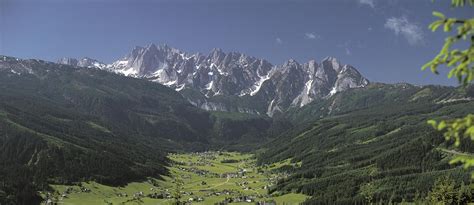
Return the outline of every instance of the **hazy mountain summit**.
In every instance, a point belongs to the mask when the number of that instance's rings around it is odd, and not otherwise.
[[[97,60],[85,57],[79,60],[74,58],[69,58],[65,57],[58,60],[57,63],[64,64],[81,67],[96,68],[104,69],[107,65]]]

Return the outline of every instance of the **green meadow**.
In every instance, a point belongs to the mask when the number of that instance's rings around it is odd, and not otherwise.
[[[290,159],[264,166],[257,166],[253,155],[234,152],[206,152],[202,153],[170,154],[171,163],[169,168],[170,174],[159,179],[150,178],[146,181],[130,183],[122,187],[112,187],[93,182],[86,182],[72,186],[68,185],[52,185],[53,191],[49,193],[49,198],[61,204],[69,205],[106,204],[173,204],[178,201],[190,204],[213,204],[226,201],[230,204],[254,204],[258,202],[274,202],[278,204],[298,204],[304,201],[308,196],[295,193],[281,193],[277,192],[269,194],[268,189],[276,184],[277,180],[286,177],[285,173],[276,171],[284,165],[299,166],[298,163],[290,163]],[[47,192],[41,194],[46,198]]]

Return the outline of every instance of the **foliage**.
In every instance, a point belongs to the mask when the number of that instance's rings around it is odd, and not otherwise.
[[[369,183],[362,185],[360,189],[360,194],[366,199],[367,203],[371,204],[373,202],[373,198],[376,190],[374,183],[369,182]]]
[[[450,36],[446,38],[444,45],[438,55],[434,59],[423,66],[422,69],[430,68],[432,72],[438,74],[437,68],[441,65],[445,65],[452,68],[448,75],[449,78],[455,76],[461,84],[467,85],[474,80],[474,18],[468,19],[447,18],[445,15],[439,12],[433,12],[433,15],[440,19],[435,21],[428,27],[433,31],[436,31],[439,27],[443,26],[444,32],[451,32],[454,25],[457,25],[457,32],[454,36]],[[458,42],[461,40],[467,40],[472,42],[469,48],[462,50],[456,49],[452,49],[454,43]],[[465,5],[465,0],[452,0],[452,5],[455,7],[461,7]],[[470,6],[474,6],[472,0],[468,0]]]
[[[19,165],[11,165],[7,167],[0,165],[0,204],[15,204],[22,205],[39,204],[42,200],[35,190],[44,184],[44,180],[43,182],[38,181],[34,184],[31,183],[37,175],[29,168]]]
[[[434,129],[441,131],[445,131],[444,136],[446,140],[450,140],[454,139],[454,144],[457,148],[461,145],[461,141],[465,138],[469,139],[474,141],[474,115],[469,113],[466,117],[442,121],[438,123],[432,119],[427,122],[432,125]],[[451,164],[462,163],[464,168],[467,169],[474,166],[474,156],[469,154],[461,154],[456,157],[450,161]],[[474,171],[471,176],[474,178]]]
[[[428,198],[431,203],[436,204],[440,203],[447,204],[453,204],[455,201],[456,196],[455,185],[455,181],[449,177],[448,176],[444,176],[438,179],[437,179],[432,189],[431,190],[428,194]]]
[[[164,86],[144,80],[131,78],[96,69],[78,68],[35,60],[19,60],[1,55],[3,60],[0,69],[0,143],[0,185],[0,200],[7,199],[17,201],[11,203],[20,203],[19,198],[14,196],[19,192],[14,182],[27,182],[21,187],[29,187],[25,190],[33,198],[37,195],[35,191],[47,189],[48,183],[67,184],[84,181],[94,181],[113,186],[121,186],[133,181],[145,180],[148,176],[157,178],[167,173],[166,166],[168,162],[166,152],[206,150],[213,146],[214,140],[223,144],[239,142],[235,140],[219,140],[222,130],[214,130],[219,120],[210,114],[193,106],[178,93]],[[242,130],[236,128],[256,122],[266,125],[272,122],[258,117],[246,118],[238,118],[237,120],[229,119],[230,123],[225,122],[223,128],[240,132],[231,136],[237,139],[248,139],[249,132],[266,133],[265,128]],[[13,172],[16,168],[30,171],[32,179],[22,180],[22,176],[12,175],[11,183],[7,183],[8,173]],[[15,69],[20,72],[25,66],[27,71],[17,75],[9,71]]]
[[[147,181],[130,183],[122,187],[117,187],[104,185],[93,182],[86,182],[79,185],[52,185],[53,190],[49,191],[55,196],[61,196],[62,193],[67,193],[67,198],[57,202],[67,204],[84,205],[95,204],[104,204],[101,202],[106,200],[110,203],[127,205],[132,204],[159,204],[168,205],[180,203],[181,204],[190,204],[189,198],[195,199],[191,204],[214,204],[222,201],[226,198],[232,198],[240,196],[256,196],[255,201],[274,201],[278,204],[298,204],[304,201],[308,196],[301,194],[293,193],[273,195],[268,195],[267,191],[264,187],[274,182],[279,175],[276,173],[258,173],[253,170],[257,167],[252,154],[246,154],[235,152],[215,152],[196,153],[170,154],[170,176],[164,176],[162,180],[149,178]],[[219,174],[226,173],[236,173],[243,168],[247,170],[246,178],[237,177],[231,178],[227,182],[227,178],[222,178]],[[211,173],[203,175],[193,172],[197,170],[207,170]],[[222,163],[224,159],[239,161],[235,163]],[[90,192],[77,192],[81,188],[87,188]],[[241,185],[245,183],[250,189],[247,190]],[[229,191],[230,193],[218,195],[212,193],[221,193]],[[203,201],[196,200],[199,198],[203,199]]]
[[[463,183],[459,186],[457,186],[455,181],[449,176],[444,176],[439,178],[435,181],[434,185],[428,194],[427,200],[432,204],[466,204],[472,201],[472,196],[471,189]]]
[[[333,203],[342,204],[367,203],[367,199],[362,194],[369,183],[375,185],[372,203],[399,203],[404,199],[411,202],[417,198],[414,193],[418,191],[418,196],[426,196],[433,183],[438,177],[448,174],[452,174],[457,183],[468,182],[469,176],[464,170],[448,164],[452,154],[443,150],[453,145],[438,137],[439,133],[424,124],[427,120],[436,116],[457,117],[462,116],[468,111],[474,109],[474,101],[449,101],[472,96],[453,87],[432,86],[386,85],[380,84],[361,89],[356,89],[337,94],[333,97],[320,102],[314,102],[300,109],[316,111],[307,113],[297,111],[290,114],[293,121],[303,123],[281,134],[263,147],[258,156],[259,163],[264,164],[272,163],[291,158],[293,162],[302,162],[301,166],[295,168],[287,179],[280,180],[276,188],[270,191],[284,191],[295,190],[314,197],[308,200],[307,204],[322,204]],[[474,152],[474,144],[464,143],[459,149],[465,152]],[[428,88],[432,94],[420,97],[419,93],[424,93]],[[327,116],[320,120],[319,115]]]
[[[175,184],[174,192],[173,192],[172,196],[174,200],[173,204],[176,205],[184,204],[184,203],[180,201],[180,200],[182,196],[183,187],[184,183],[180,176],[175,176],[173,180],[173,184]]]
[[[474,18],[466,19],[449,18],[439,12],[433,12],[433,15],[440,19],[435,21],[428,27],[433,31],[436,31],[439,27],[443,26],[443,30],[448,33],[452,31],[454,26],[456,26],[457,32],[452,36],[446,38],[444,45],[438,55],[432,60],[422,67],[423,70],[429,67],[433,73],[438,74],[437,66],[444,65],[452,68],[448,74],[448,79],[454,76],[458,79],[459,83],[466,87],[474,81]],[[461,141],[461,136],[474,140],[474,114],[470,114],[466,116],[467,117],[437,122],[433,120],[428,121],[434,128],[440,131],[444,131],[444,137],[448,140],[455,139],[455,146],[459,146]],[[474,167],[474,156],[463,155],[457,157],[450,162],[455,163],[459,162],[463,164],[465,168]],[[474,0],[452,0],[452,7],[462,7],[466,5],[474,6]],[[455,43],[460,43],[459,48],[461,46],[470,41],[470,45],[465,50],[453,49]],[[474,178],[474,171],[471,176]]]
[[[213,127],[210,141],[217,150],[224,149],[232,151],[251,151],[261,144],[267,141],[266,137],[268,130],[270,130],[273,121],[267,117],[254,114],[227,112],[215,112],[211,112],[211,118],[213,122]]]

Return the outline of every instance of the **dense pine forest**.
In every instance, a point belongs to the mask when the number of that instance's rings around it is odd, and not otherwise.
[[[445,141],[440,133],[427,126],[426,120],[439,116],[450,117],[460,117],[474,108],[474,103],[465,99],[474,97],[472,88],[464,89],[436,86],[419,87],[406,84],[391,85],[377,84],[364,89],[352,90],[336,96],[325,103],[314,103],[303,111],[289,113],[289,118],[296,122],[307,122],[283,134],[263,147],[259,157],[260,163],[268,163],[290,158],[295,162],[302,162],[302,167],[287,167],[283,170],[291,174],[290,178],[280,181],[275,190],[295,191],[314,196],[307,204],[347,203],[351,205],[354,201],[367,202],[367,195],[371,196],[370,202],[383,203],[420,200],[425,200],[435,181],[444,176],[449,176],[456,181],[456,186],[470,183],[470,173],[456,164],[451,165],[448,163],[454,147],[452,141]],[[456,149],[460,153],[472,153],[474,149],[473,143],[466,139],[462,146]],[[470,192],[464,194],[470,198]]]

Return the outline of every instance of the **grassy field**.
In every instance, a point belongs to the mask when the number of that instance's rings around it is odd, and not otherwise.
[[[277,180],[285,175],[274,171],[279,167],[292,164],[289,159],[264,167],[256,166],[252,155],[233,152],[207,152],[203,153],[170,154],[169,158],[173,161],[169,168],[171,176],[163,176],[163,180],[152,179],[142,182],[131,183],[124,187],[112,187],[99,184],[95,182],[89,182],[74,186],[60,185],[52,185],[54,192],[49,195],[52,200],[67,205],[100,204],[173,204],[178,196],[180,201],[192,204],[214,204],[226,200],[232,204],[254,204],[260,201],[273,201],[279,204],[298,204],[304,201],[308,196],[294,193],[268,195],[267,188],[275,184]],[[48,193],[41,193],[45,198]],[[299,166],[298,162],[292,165]]]

